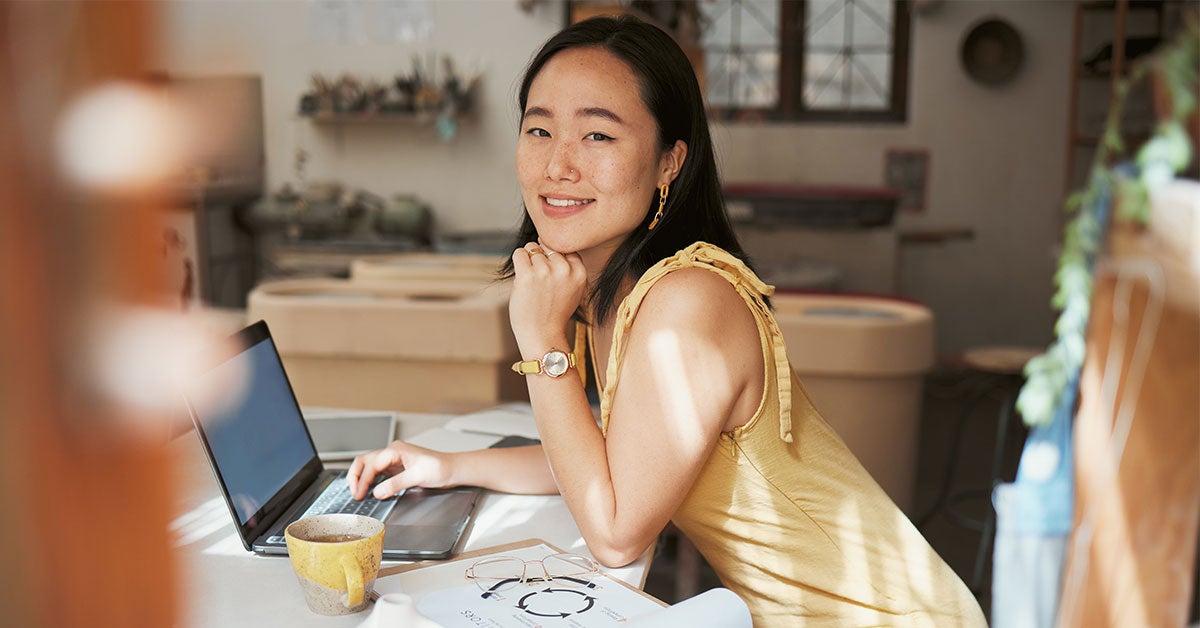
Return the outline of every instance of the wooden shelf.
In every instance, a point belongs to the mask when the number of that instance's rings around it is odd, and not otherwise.
[[[1155,11],[1163,9],[1164,0],[1130,0],[1127,4],[1127,8],[1131,10],[1151,10]],[[1086,10],[1117,10],[1118,1],[1113,0],[1092,0],[1079,3],[1081,7]]]
[[[1107,70],[1103,71],[1091,71],[1084,69],[1079,69],[1077,76],[1079,80],[1097,80],[1110,81],[1114,78],[1112,72]],[[1120,78],[1124,79],[1129,75],[1128,71],[1123,70]]]
[[[903,245],[916,244],[942,244],[953,241],[962,240],[972,240],[975,236],[975,232],[971,227],[939,227],[904,229],[898,231],[899,243]]]
[[[1070,92],[1068,108],[1068,128],[1064,169],[1064,195],[1086,183],[1078,179],[1080,160],[1090,161],[1089,149],[1098,146],[1103,138],[1097,133],[1079,133],[1080,119],[1085,116],[1106,116],[1111,102],[1111,90],[1118,80],[1127,77],[1131,62],[1125,56],[1127,42],[1135,38],[1126,31],[1131,12],[1151,13],[1157,16],[1154,32],[1141,33],[1137,36],[1164,36],[1164,14],[1165,2],[1161,0],[1123,0],[1089,1],[1076,2],[1071,51],[1070,80]],[[1105,36],[1111,48],[1111,58],[1095,69],[1090,69],[1083,64],[1085,54],[1091,54],[1091,46],[1085,52],[1082,48],[1086,30],[1094,40],[1096,34]],[[1131,149],[1143,143],[1150,136],[1137,125],[1134,133],[1122,133],[1124,145]],[[1102,103],[1095,98],[1097,89],[1102,88],[1106,82],[1110,91],[1109,98]],[[1095,14],[1092,18],[1085,21],[1086,14]]]
[[[301,114],[299,117],[317,124],[328,124],[332,125],[345,124],[410,124],[423,125],[433,123],[437,117],[437,112],[407,112],[385,113],[381,112],[367,113],[345,113],[319,112],[315,114]]]

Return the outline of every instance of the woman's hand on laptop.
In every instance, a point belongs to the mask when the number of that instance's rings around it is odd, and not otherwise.
[[[355,499],[364,499],[377,475],[387,477],[373,489],[374,498],[386,499],[404,490],[414,487],[443,488],[449,485],[450,466],[447,454],[426,449],[400,441],[394,441],[388,447],[363,454],[356,457],[350,467],[347,476],[351,492]]]

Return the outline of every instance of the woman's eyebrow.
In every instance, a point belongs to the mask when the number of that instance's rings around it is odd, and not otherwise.
[[[577,110],[576,115],[580,117],[592,116],[599,117],[609,120],[618,124],[623,124],[623,120],[615,113],[610,110],[600,107],[588,107]]]
[[[602,107],[586,107],[577,110],[575,113],[576,117],[597,117],[609,120],[618,124],[624,124],[622,118],[612,111]],[[555,117],[550,110],[544,107],[536,106],[527,109],[522,117],[523,120],[533,117],[552,119]]]
[[[553,118],[553,116],[549,110],[543,107],[536,107],[531,107],[525,111],[522,117],[523,120],[532,117]]]

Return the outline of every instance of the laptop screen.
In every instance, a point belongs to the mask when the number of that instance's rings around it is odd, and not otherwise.
[[[227,491],[240,524],[245,524],[317,455],[269,334],[206,373],[188,395],[195,418],[200,424],[214,463]],[[239,389],[231,395],[230,388]]]

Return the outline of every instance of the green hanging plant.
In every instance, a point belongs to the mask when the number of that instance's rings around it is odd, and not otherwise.
[[[1193,148],[1185,126],[1192,112],[1196,110],[1200,73],[1200,19],[1190,13],[1181,34],[1152,56],[1134,65],[1128,77],[1117,82],[1101,142],[1093,160],[1087,187],[1068,196],[1063,209],[1072,216],[1065,226],[1063,243],[1054,280],[1057,289],[1051,303],[1060,313],[1055,326],[1056,338],[1046,352],[1029,361],[1025,368],[1026,379],[1016,405],[1027,426],[1048,426],[1072,379],[1082,366],[1093,283],[1091,267],[1102,246],[1104,230],[1097,208],[1114,202],[1122,219],[1142,224],[1148,223],[1150,193],[1162,187],[1189,164]],[[1170,111],[1136,155],[1136,174],[1115,165],[1127,153],[1120,131],[1120,120],[1130,90],[1153,73],[1165,88]]]

